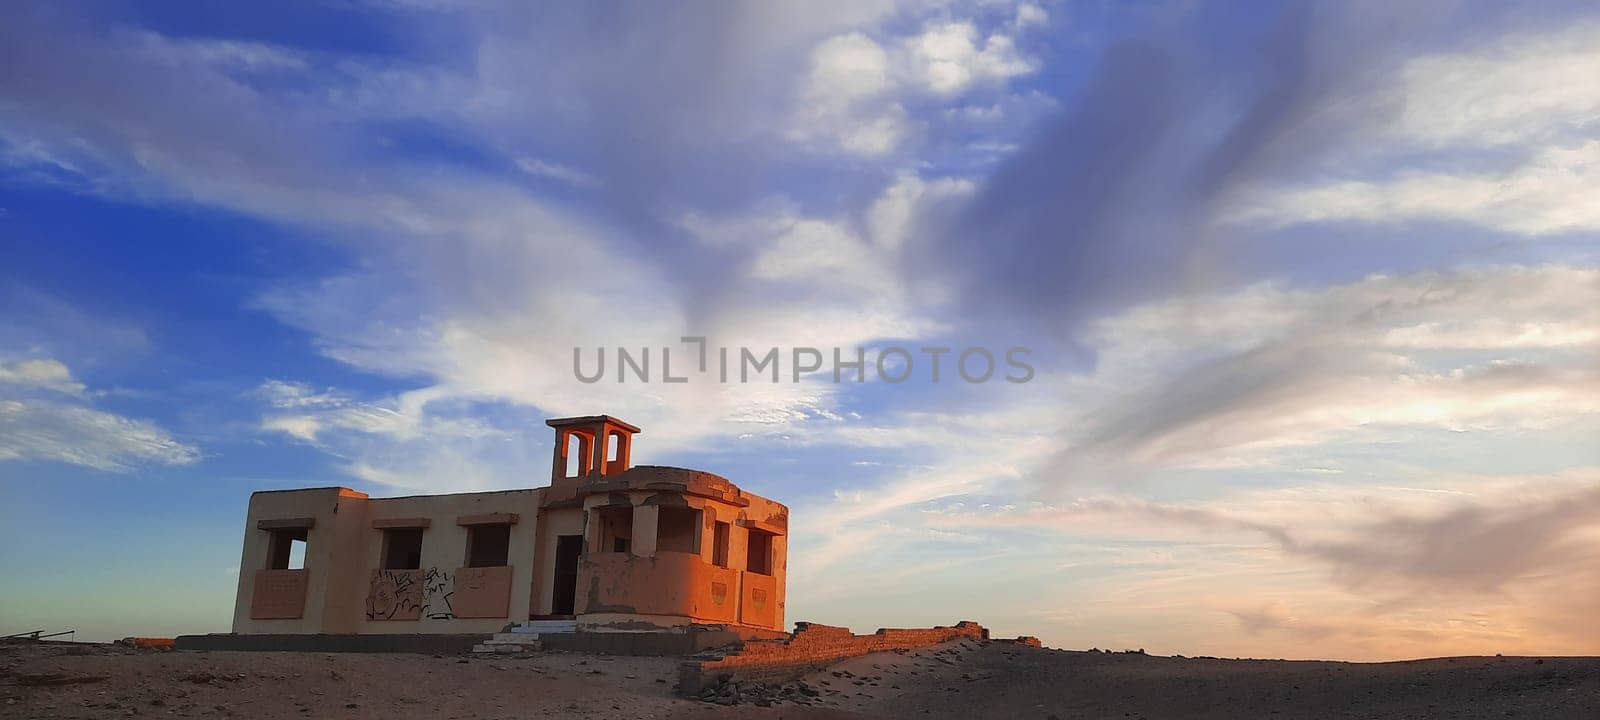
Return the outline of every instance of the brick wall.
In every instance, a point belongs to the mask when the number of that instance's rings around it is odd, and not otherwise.
[[[799,622],[794,633],[784,639],[747,641],[739,649],[718,656],[692,658],[680,667],[679,692],[686,695],[696,695],[705,688],[720,685],[725,682],[781,682],[795,679],[813,670],[825,667],[843,659],[877,652],[924,647],[963,638],[986,639],[989,631],[972,621],[961,621],[954,626],[912,629],[881,629],[870,635],[855,635],[847,628]]]

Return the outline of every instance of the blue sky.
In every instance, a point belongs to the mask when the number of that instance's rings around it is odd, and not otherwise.
[[[539,486],[549,465],[546,417],[606,412],[642,426],[635,461],[710,469],[793,508],[789,617],[865,628],[972,620],[1067,647],[1143,647],[1160,653],[1373,659],[1487,652],[1600,653],[1600,442],[1600,18],[1582,4],[957,2],[662,5],[360,2],[273,5],[89,3],[0,10],[0,571],[0,630],[77,628],[91,639],[223,630],[229,623],[246,496],[255,489],[342,484],[376,494]],[[825,371],[780,383],[579,383],[572,349],[671,348],[678,368],[690,335],[721,348],[912,349],[913,379],[835,384]],[[1030,348],[1030,383],[931,381],[921,347]]]

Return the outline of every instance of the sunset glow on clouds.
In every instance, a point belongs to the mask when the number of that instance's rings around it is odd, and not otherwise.
[[[793,508],[789,618],[870,628],[972,620],[1061,647],[1141,647],[1161,653],[1374,659],[1481,653],[1600,653],[1600,177],[1600,18],[1583,5],[1289,3],[1267,12],[1200,3],[857,3],[538,6],[527,4],[358,3],[265,10],[102,5],[0,10],[0,566],[31,581],[0,595],[0,620],[112,636],[219,630],[227,624],[245,496],[253,489],[345,484],[377,495],[536,486],[549,466],[547,417],[605,412],[642,426],[636,460],[709,469]],[[685,335],[733,348],[1031,347],[1030,383],[911,380],[834,383],[827,372],[775,383],[579,383],[572,349],[680,347]],[[126,588],[116,609],[50,601],[93,580]]]

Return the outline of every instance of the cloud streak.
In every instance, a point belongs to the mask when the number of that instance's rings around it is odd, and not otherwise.
[[[191,465],[201,458],[199,449],[176,439],[152,421],[126,417],[90,407],[86,387],[72,376],[69,367],[51,358],[35,358],[0,363],[0,461],[55,461],[108,472],[127,473],[148,465]]]

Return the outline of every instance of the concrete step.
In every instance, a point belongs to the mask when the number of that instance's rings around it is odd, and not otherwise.
[[[534,620],[521,623],[512,628],[512,632],[524,634],[562,633],[571,633],[576,631],[576,620]]]

